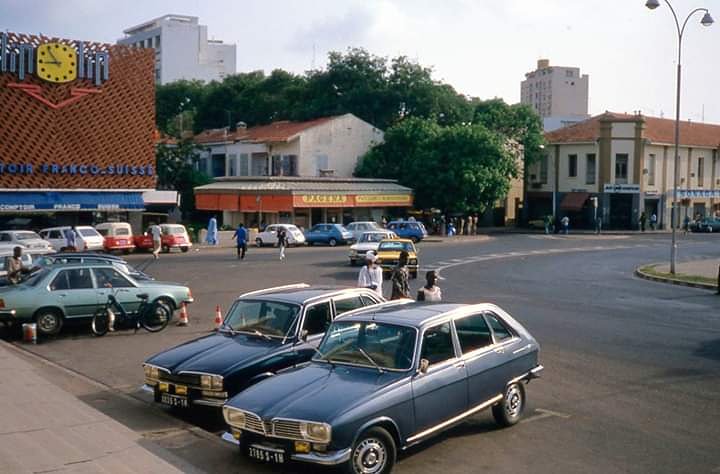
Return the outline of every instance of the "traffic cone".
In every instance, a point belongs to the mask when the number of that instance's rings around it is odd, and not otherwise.
[[[218,305],[216,306],[214,322],[215,328],[217,330],[222,326],[223,322],[223,318],[221,312],[220,306]]]
[[[181,306],[181,309],[178,322],[177,321],[177,326],[188,326],[189,322],[189,319],[187,310],[187,306],[185,302],[183,302]]]

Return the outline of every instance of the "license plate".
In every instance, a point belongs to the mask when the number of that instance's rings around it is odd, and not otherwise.
[[[186,397],[182,397],[165,393],[162,393],[160,399],[161,403],[174,407],[187,408],[188,406],[188,400]]]
[[[248,447],[248,456],[253,459],[265,462],[276,463],[285,463],[285,454],[284,450],[265,447],[263,446],[254,444]]]
[[[126,243],[126,240],[119,240],[118,243],[120,245],[126,245],[127,241]]]

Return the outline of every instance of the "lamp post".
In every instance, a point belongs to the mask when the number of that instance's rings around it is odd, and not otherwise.
[[[670,273],[675,274],[677,251],[676,226],[676,220],[678,217],[677,200],[679,165],[679,136],[680,120],[681,64],[682,41],[686,26],[689,20],[695,13],[705,12],[701,20],[701,24],[706,27],[712,25],[714,21],[707,8],[696,8],[689,13],[681,25],[674,9],[668,0],[663,0],[668,6],[674,18],[677,30],[678,40],[677,75],[676,82],[676,110],[675,130],[674,137],[675,141],[673,189],[673,199],[671,217],[671,233],[672,237],[671,250]],[[647,0],[646,7],[653,10],[660,6],[659,0]]]

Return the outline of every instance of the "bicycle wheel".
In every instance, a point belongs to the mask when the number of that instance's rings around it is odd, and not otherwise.
[[[141,326],[150,332],[158,332],[164,329],[168,324],[172,315],[171,309],[165,304],[161,302],[156,302],[141,316],[140,321]]]
[[[96,336],[104,336],[108,331],[110,327],[110,316],[109,312],[107,308],[99,308],[95,313],[92,320],[91,325],[91,329],[92,333]]]

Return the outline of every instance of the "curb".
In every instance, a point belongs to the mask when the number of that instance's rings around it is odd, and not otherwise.
[[[634,271],[635,276],[646,280],[663,283],[708,290],[717,291],[718,287],[715,285],[697,282],[688,282],[672,278],[660,277],[648,274],[642,271],[641,268],[650,265],[658,265],[656,264],[646,264],[636,268]]]

